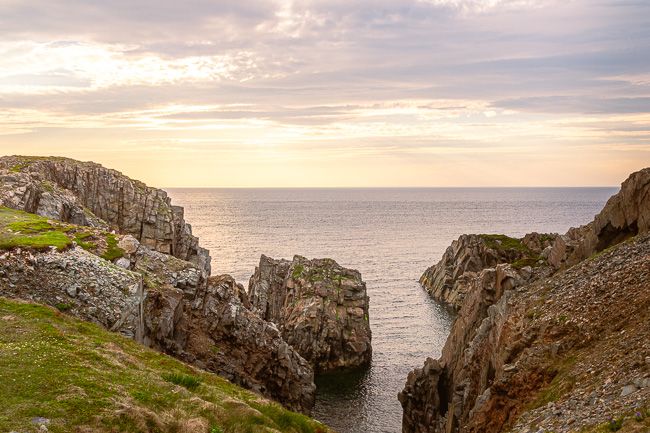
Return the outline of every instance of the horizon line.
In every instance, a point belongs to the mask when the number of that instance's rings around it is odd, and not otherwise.
[[[270,190],[275,189],[301,189],[305,190],[310,189],[316,190],[331,189],[537,189],[541,188],[554,189],[565,189],[572,188],[576,189],[595,188],[620,188],[620,185],[606,185],[550,186],[539,185],[537,186],[308,186],[304,187],[282,186],[165,186],[160,188],[164,190],[169,189],[266,189]]]

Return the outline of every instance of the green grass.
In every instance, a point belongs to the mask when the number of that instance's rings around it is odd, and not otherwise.
[[[480,234],[479,236],[483,239],[488,247],[493,249],[500,250],[516,250],[520,252],[525,253],[529,252],[529,249],[522,243],[520,239],[513,238],[505,235],[497,234]]]
[[[11,209],[4,207],[0,207],[0,249],[10,249],[20,247],[38,249],[45,249],[51,246],[61,250],[70,246],[72,242],[66,233],[67,228],[63,225],[48,221],[47,218],[21,211]]]
[[[511,263],[512,267],[516,269],[520,269],[527,266],[534,267],[536,266],[539,259],[539,257],[535,257],[529,256],[530,257],[525,257],[514,261]]]
[[[100,256],[106,260],[111,261],[119,258],[124,256],[124,250],[118,247],[118,242],[116,236],[110,233],[106,235],[106,246],[107,244],[106,251]]]
[[[35,417],[49,418],[48,431],[55,433],[79,431],[98,433],[107,432],[148,432],[171,433],[186,431],[212,433],[259,433],[273,431],[292,433],[325,433],[331,430],[305,416],[287,411],[277,404],[236,386],[216,375],[193,368],[175,359],[142,346],[120,335],[108,332],[96,325],[80,321],[48,307],[0,298],[0,393],[2,400],[0,407],[0,432],[17,431],[35,433],[39,428],[30,421]],[[200,386],[188,387],[190,377],[200,382]],[[183,379],[168,381],[163,377]],[[196,428],[187,428],[191,422]]]
[[[82,231],[75,234],[75,238],[74,239],[77,244],[78,245],[85,250],[90,251],[94,250],[97,246],[96,243],[86,240],[93,237],[92,233]]]
[[[23,162],[21,163],[16,164],[9,168],[10,171],[16,173],[21,173],[24,168],[28,167],[29,164]]]
[[[304,271],[304,266],[299,264],[295,266],[292,273],[292,277],[293,279],[297,279],[301,277]]]
[[[50,247],[55,247],[60,250],[70,247],[73,241],[83,249],[93,252],[97,251],[101,241],[105,240],[105,248],[102,243],[103,251],[100,256],[106,260],[111,261],[124,256],[124,250],[118,246],[118,240],[115,234],[90,229],[86,227],[81,227],[56,221],[51,221],[46,218],[33,214],[0,206],[0,249],[27,248],[38,250],[44,250]]]
[[[480,236],[489,248],[500,251],[511,251],[523,257],[521,257],[511,262],[512,267],[516,269],[520,269],[527,266],[536,267],[540,259],[541,258],[532,251],[519,239],[499,234],[480,234]]]
[[[184,387],[189,390],[194,390],[201,384],[201,380],[195,376],[179,373],[166,373],[162,375],[162,378],[168,382],[176,384]]]

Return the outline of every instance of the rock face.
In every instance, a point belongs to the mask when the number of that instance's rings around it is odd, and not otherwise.
[[[276,323],[284,339],[309,361],[317,372],[322,372],[342,368],[354,367],[369,364],[371,357],[371,334],[368,315],[369,301],[365,285],[358,271],[344,268],[331,259],[318,259],[310,260],[297,255],[291,260],[275,260],[263,255],[249,283],[249,296],[253,310],[266,320]]]
[[[440,262],[426,270],[420,279],[420,284],[437,300],[458,309],[461,307],[473,281],[483,269],[493,268],[498,264],[512,263],[515,268],[522,268],[529,267],[524,272],[531,273],[533,268],[545,262],[544,250],[550,247],[557,235],[530,233],[522,239],[511,238],[503,235],[462,235],[447,248]]]
[[[458,315],[439,360],[427,359],[423,368],[412,371],[399,398],[403,408],[403,432],[499,432],[576,431],[622,416],[633,406],[642,407],[650,403],[650,392],[643,378],[650,375],[650,363],[642,362],[650,351],[650,344],[645,337],[650,331],[650,239],[648,235],[650,170],[646,169],[632,175],[592,223],[555,238],[551,247],[542,242],[535,249],[546,262],[533,269],[516,269],[513,265],[499,264],[476,273],[458,272],[459,283],[451,277],[448,286],[464,284],[464,295]],[[646,233],[624,242],[636,233]],[[603,252],[585,260],[588,254]],[[459,264],[471,262],[458,259]],[[533,238],[525,239],[528,246]]]
[[[51,305],[85,320],[97,323],[110,330],[118,332],[142,342],[143,336],[140,308],[144,298],[144,293],[141,275],[109,264],[104,260],[77,247],[63,254],[56,251],[36,253],[20,250],[5,252],[0,255],[0,295],[24,299]]]
[[[230,276],[224,275],[211,278],[193,293],[169,285],[149,292],[145,305],[145,324],[148,343],[166,352],[205,369],[218,373],[233,382],[263,394],[279,399],[290,409],[309,412],[314,402],[313,371],[307,362],[283,339],[275,325],[262,319],[243,305],[239,295],[244,291]]]
[[[313,369],[283,338],[276,326],[248,309],[251,305],[244,289],[228,276],[210,277],[209,253],[200,247],[183,217],[183,209],[171,205],[166,193],[93,163],[84,163],[62,158],[2,157],[0,162],[0,205],[44,216],[52,221],[39,220],[31,232],[17,233],[11,228],[18,218],[29,220],[29,214],[4,210],[4,220],[0,221],[0,237],[15,239],[17,235],[42,236],[54,231],[59,238],[67,239],[73,248],[43,251],[25,246],[4,252],[0,261],[0,295],[22,298],[49,304],[85,320],[96,322],[109,329],[120,332],[198,366],[218,373],[235,382],[281,402],[291,409],[309,412],[314,400]]]
[[[72,224],[108,228],[133,236],[149,248],[193,263],[208,277],[210,269],[209,252],[198,245],[198,239],[192,235],[191,226],[184,221],[183,208],[172,205],[165,191],[149,187],[141,182],[133,180],[114,170],[107,169],[96,163],[75,161],[65,158],[47,158],[10,156],[0,158],[0,205],[25,211]]]
[[[478,375],[479,386],[471,382],[476,365],[468,363],[467,359],[472,359],[477,346],[475,342],[484,340],[488,327],[486,317],[497,317],[501,313],[495,305],[502,297],[506,290],[510,290],[523,283],[517,272],[509,264],[500,264],[494,268],[484,269],[475,277],[468,280],[467,296],[444,347],[440,360],[427,359],[423,368],[412,371],[409,375],[404,389],[398,396],[404,410],[403,423],[403,432],[452,432],[457,430],[459,421],[472,406],[466,402],[473,402],[483,391],[487,382],[494,378],[494,360],[483,360],[487,368]]]
[[[573,228],[555,242],[549,257],[549,262],[558,269],[571,266],[592,255],[638,234],[648,233],[650,229],[650,167],[632,174],[621,186],[620,192],[610,198],[603,209],[590,224],[577,228]]]

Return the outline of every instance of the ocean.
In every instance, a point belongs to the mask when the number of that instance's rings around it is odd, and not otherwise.
[[[290,258],[297,254],[312,258],[332,258],[345,267],[358,269],[367,285],[370,302],[370,320],[372,331],[373,361],[367,370],[317,378],[318,391],[313,416],[341,433],[397,433],[401,431],[401,407],[396,397],[403,386],[409,371],[422,365],[426,357],[439,357],[454,316],[428,297],[417,281],[427,267],[437,262],[453,240],[463,233],[501,233],[519,237],[531,231],[565,233],[569,227],[589,223],[618,188],[387,188],[365,189],[167,189],[174,204],[184,206],[186,220],[192,224],[194,233],[211,252],[213,274],[229,273],[246,287],[261,254],[276,258]]]

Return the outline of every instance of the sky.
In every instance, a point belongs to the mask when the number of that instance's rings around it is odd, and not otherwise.
[[[98,162],[155,186],[236,187],[531,186],[579,186],[618,185],[633,171],[650,165],[650,0],[334,0],[330,1],[194,0],[0,0],[0,155],[56,155]]]

